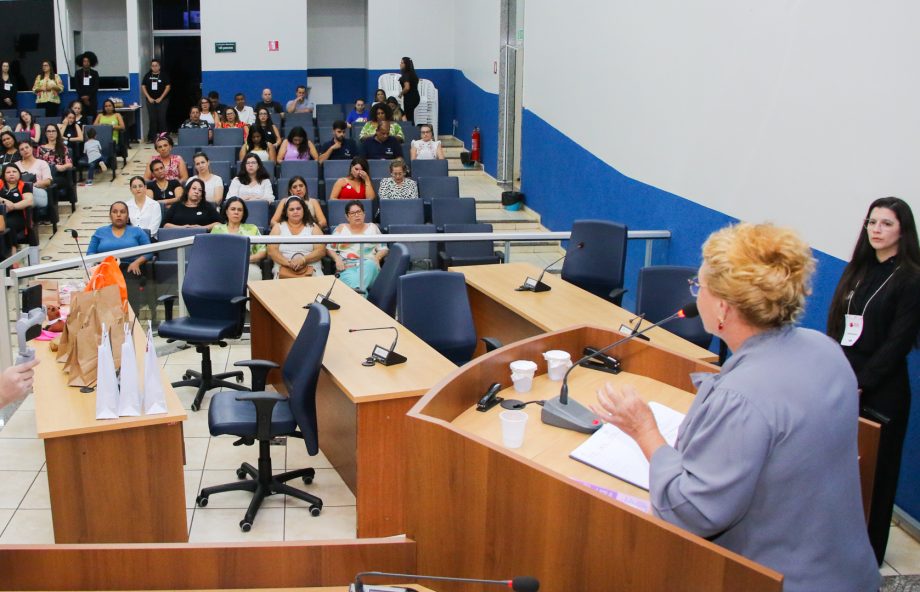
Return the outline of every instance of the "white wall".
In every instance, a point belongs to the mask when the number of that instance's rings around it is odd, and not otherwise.
[[[129,71],[129,63],[127,13],[127,0],[84,0],[82,4],[82,36],[84,51],[94,51],[100,61],[96,68],[102,76],[126,76]],[[70,54],[71,62],[75,59]]]
[[[307,32],[309,68],[367,68],[367,59],[366,31],[367,27],[367,0],[309,0],[307,4],[308,27]]]
[[[270,0],[271,26],[259,26],[252,0],[201,0],[201,31],[202,71],[269,70],[305,70],[307,66],[307,36],[308,24],[306,2],[302,0]],[[217,54],[214,50],[214,42],[237,42],[237,52]],[[278,40],[280,51],[272,52],[268,51],[268,42]]]
[[[499,0],[468,0],[454,4],[454,66],[479,87],[489,92],[498,94],[498,73],[492,67],[499,61],[500,4]]]
[[[417,69],[454,68],[454,46],[455,32],[449,17],[454,14],[454,2],[447,0],[368,0],[368,31],[367,35],[368,69],[398,71],[400,58],[407,55],[412,58]]]
[[[882,0],[872,3],[840,3],[832,0],[764,2],[649,0],[645,2],[569,0],[563,3],[545,2],[527,3],[525,16],[524,105],[625,175],[745,220],[770,220],[798,228],[814,246],[840,258],[848,258],[854,241],[853,226],[873,198],[895,194],[920,207],[920,70],[915,65],[920,46],[914,23],[920,22],[920,4],[909,0]]]

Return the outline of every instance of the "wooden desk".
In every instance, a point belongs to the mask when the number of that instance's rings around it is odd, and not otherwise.
[[[514,291],[528,276],[537,278],[542,270],[528,263],[503,264],[455,267],[450,269],[465,274],[472,311],[478,337],[496,337],[506,344],[543,333],[558,330],[575,325],[589,324],[611,328],[615,331],[635,318],[634,314],[561,279],[558,275],[546,273],[542,281],[551,287],[550,291],[538,293]],[[718,356],[661,328],[655,328],[645,334],[653,341],[676,353],[709,362],[717,362]],[[484,353],[481,344],[477,354]],[[688,292],[687,301],[691,300]]]
[[[67,385],[68,378],[47,343],[35,342],[36,354],[42,361],[36,370],[34,387],[38,436],[44,440],[54,532],[56,543],[107,543],[184,542],[188,540],[184,485],[184,445],[182,424],[187,414],[165,376],[163,380],[168,411],[164,414],[103,420],[95,420],[96,392],[87,394]],[[134,332],[139,371],[143,372],[144,337],[139,327]]]
[[[357,531],[359,538],[400,534],[405,530],[403,499],[407,476],[406,457],[409,444],[405,415],[420,396],[457,367],[375,306],[340,282],[330,297],[343,308],[331,312],[331,327],[317,389],[317,407],[320,447],[357,498]],[[327,291],[333,280],[332,276],[249,283],[251,301],[252,356],[282,364],[307,315],[303,305],[313,301],[317,293]],[[377,343],[389,347],[394,337],[390,331],[348,333],[349,328],[395,326],[400,330],[397,351],[409,359],[402,365],[365,367],[361,364]],[[283,392],[279,371],[269,375],[269,381]]]

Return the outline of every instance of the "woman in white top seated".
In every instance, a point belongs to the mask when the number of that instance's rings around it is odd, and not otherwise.
[[[247,138],[239,151],[239,157],[241,160],[248,154],[254,154],[258,156],[263,163],[275,161],[275,148],[266,138],[262,128],[254,126],[251,127]]]
[[[215,114],[211,110],[211,104],[207,97],[202,97],[199,103],[200,115],[200,119],[209,123],[213,128],[219,120],[219,116],[215,120]]]
[[[268,248],[269,255],[275,263],[274,272],[276,277],[282,279],[323,275],[320,262],[326,251],[324,244],[271,244]],[[270,236],[300,236],[323,235],[322,231],[310,214],[304,201],[297,197],[290,197],[284,205],[281,220],[271,231]]]
[[[308,212],[316,221],[320,228],[326,228],[328,224],[319,201],[308,196],[308,191],[306,181],[303,177],[298,175],[291,178],[288,184],[287,195],[300,198],[307,204]],[[273,215],[270,221],[270,226],[274,227],[280,222],[281,218],[287,198],[283,198],[277,206]]]
[[[128,183],[134,199],[127,200],[129,219],[132,225],[148,232],[151,237],[155,238],[162,222],[162,214],[160,204],[147,195],[146,181],[140,176],[133,176]]]
[[[421,124],[419,128],[421,139],[411,141],[410,155],[412,160],[441,160],[446,158],[444,152],[442,144],[440,140],[434,140],[432,126],[428,124]]]
[[[228,197],[239,197],[245,201],[256,200],[275,201],[269,175],[258,155],[249,152],[241,161],[239,174],[231,183],[227,193]]]
[[[210,162],[208,156],[202,152],[197,152],[193,158],[193,163],[196,174],[191,179],[197,178],[204,182],[206,192],[205,194],[206,200],[216,205],[220,205],[223,199],[224,189],[224,183],[222,178],[212,173],[210,169]]]
[[[358,243],[341,242],[329,244],[327,251],[334,261],[341,281],[354,289],[370,287],[379,274],[381,263],[388,251],[385,245],[381,243]],[[364,206],[359,200],[351,200],[346,205],[347,222],[339,225],[333,232],[333,236],[343,237],[363,235],[377,235],[382,234],[375,223],[365,223],[365,211]],[[363,270],[360,262],[363,258]]]

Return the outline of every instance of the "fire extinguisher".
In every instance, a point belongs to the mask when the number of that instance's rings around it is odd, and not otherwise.
[[[470,157],[472,161],[480,162],[480,149],[481,151],[480,142],[481,138],[480,129],[477,127],[475,127],[472,132],[471,145],[471,155]]]

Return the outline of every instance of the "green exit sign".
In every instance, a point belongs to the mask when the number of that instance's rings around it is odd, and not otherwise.
[[[215,42],[215,53],[236,53],[236,42]]]

